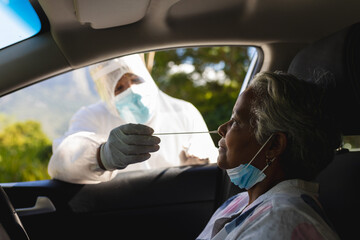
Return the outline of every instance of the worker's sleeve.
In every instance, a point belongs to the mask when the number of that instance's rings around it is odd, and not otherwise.
[[[94,121],[95,117],[87,108],[83,108],[74,115],[71,120],[69,129],[65,135],[58,139],[54,140],[53,145],[53,154],[49,162],[48,169],[49,175],[53,178],[73,183],[88,184],[112,180],[114,175],[112,171],[105,171],[100,168],[97,162],[96,155],[98,147],[107,140],[107,136],[96,133],[98,127],[99,128],[98,124]]]
[[[100,168],[97,162],[96,157],[97,148],[106,140],[101,138],[94,133],[84,132],[78,132],[68,136],[62,141],[53,154],[50,160],[48,167],[49,175],[53,178],[73,183],[86,184],[98,183],[111,180],[113,177],[113,171],[105,171]]]
[[[217,161],[218,151],[210,135],[211,134],[192,134],[190,140],[188,151],[188,154],[193,155],[200,158],[209,158],[209,163],[216,163]],[[190,114],[192,122],[190,123],[192,131],[196,132],[209,131],[209,130],[200,112],[191,104],[191,109]],[[215,129],[210,129],[213,130]]]

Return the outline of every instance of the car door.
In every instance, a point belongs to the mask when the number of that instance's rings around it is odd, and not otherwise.
[[[136,171],[119,174],[112,181],[98,184],[89,184],[85,185],[68,183],[57,180],[46,180],[2,185],[18,213],[30,239],[109,239],[119,236],[119,238],[126,236],[130,239],[148,238],[153,239],[194,239],[201,231],[214,211],[223,200],[222,197],[226,190],[223,184],[225,175],[215,164],[205,166],[195,166],[177,167],[147,171]]]

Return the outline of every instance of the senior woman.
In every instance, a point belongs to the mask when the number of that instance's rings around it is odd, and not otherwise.
[[[323,90],[315,84],[300,80],[293,76],[282,72],[265,72],[257,75],[246,90],[240,95],[235,104],[232,115],[230,120],[219,127],[218,132],[222,137],[219,143],[218,167],[226,170],[232,182],[240,188],[247,190],[228,199],[214,214],[203,231],[196,239],[338,239],[337,235],[332,229],[317,199],[318,185],[311,181],[332,161],[335,150],[341,144],[341,136],[331,115],[326,108]]]

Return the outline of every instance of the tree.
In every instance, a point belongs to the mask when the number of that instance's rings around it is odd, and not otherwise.
[[[36,180],[47,179],[50,178],[47,172],[47,167],[48,161],[51,155],[51,142],[46,135],[42,131],[40,123],[35,121],[27,121],[23,122],[17,122],[3,128],[2,132],[0,132],[0,182],[7,182],[30,181]]]
[[[224,46],[220,47],[188,48],[156,52],[153,68],[151,73],[159,88],[171,96],[189,101],[197,107],[203,116],[210,130],[216,130],[219,125],[229,120],[235,102],[247,70],[250,60],[249,52],[247,47],[239,47]],[[184,64],[189,64],[193,65],[193,70],[188,72],[178,72],[170,74],[172,67],[181,65]],[[221,73],[218,78],[211,77],[209,73]],[[212,135],[213,139],[216,145],[220,137],[216,135]]]

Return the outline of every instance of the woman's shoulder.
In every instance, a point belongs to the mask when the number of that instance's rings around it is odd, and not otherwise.
[[[273,216],[273,220],[286,221],[295,223],[301,221],[312,223],[324,222],[328,224],[329,222],[321,207],[320,203],[318,201],[316,196],[306,193],[292,194],[276,193],[269,199],[262,204],[257,211],[262,211],[263,208],[267,210],[268,216]]]
[[[309,191],[309,185],[307,188],[303,188],[303,186],[299,186],[299,181],[292,180],[290,181],[284,181],[283,183],[279,184],[260,197],[261,202],[255,211],[255,213],[262,212],[268,214],[277,218],[286,218],[290,216],[312,215],[316,212],[319,213],[320,205],[317,201],[316,194],[315,192]]]

